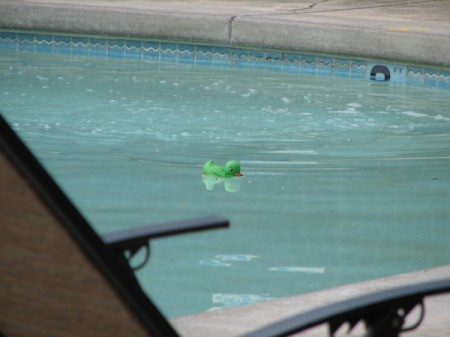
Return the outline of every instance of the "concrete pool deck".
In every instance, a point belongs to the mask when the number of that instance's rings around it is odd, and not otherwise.
[[[344,300],[370,293],[423,282],[446,279],[450,279],[450,265],[421,271],[402,274],[328,289],[290,297],[282,298],[231,309],[203,313],[197,315],[175,318],[170,320],[182,337],[236,337],[279,320],[310,310]],[[450,293],[433,297],[425,298],[425,319],[418,329],[407,333],[411,337],[445,337],[450,335]],[[327,326],[323,325],[319,328],[312,329],[299,334],[303,337],[327,336]]]
[[[315,2],[303,0],[193,0],[187,1],[173,0],[0,0],[0,29],[10,29],[61,32],[87,33],[202,43],[209,43],[230,46],[247,46],[268,49],[333,54],[352,57],[361,57],[450,67],[450,4],[448,0],[418,0],[414,1],[390,0],[324,0]]]

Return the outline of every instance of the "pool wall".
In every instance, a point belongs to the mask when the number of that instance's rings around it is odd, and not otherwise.
[[[142,39],[107,37],[101,37],[85,35],[37,33],[4,30],[0,32],[0,49],[72,55],[80,55],[98,58],[128,60],[155,61],[221,67],[258,69],[303,74],[332,76],[356,79],[370,79],[374,67],[382,65],[390,72],[389,83],[400,84],[450,90],[450,69],[426,67],[421,66],[345,57],[323,55],[311,53],[298,53],[273,50],[266,50],[247,48],[237,48],[226,46],[162,41]]]

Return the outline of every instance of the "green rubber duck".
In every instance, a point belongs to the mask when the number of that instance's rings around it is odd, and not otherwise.
[[[244,175],[240,171],[240,164],[235,161],[228,161],[225,166],[221,166],[217,165],[214,161],[210,160],[204,164],[203,169],[203,174],[208,176],[212,176],[224,178],[228,178],[234,176],[239,177]]]

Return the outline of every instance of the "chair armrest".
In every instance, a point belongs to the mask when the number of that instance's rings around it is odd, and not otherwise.
[[[140,246],[150,240],[156,238],[180,234],[199,231],[223,228],[230,226],[228,220],[224,218],[216,216],[209,216],[209,217],[165,223],[114,232],[103,235],[102,238],[105,244],[109,247],[115,249],[127,249],[138,245]]]
[[[424,309],[423,298],[427,296],[443,293],[450,292],[450,279],[445,279],[392,289],[362,296],[343,301],[323,307],[282,320],[240,337],[280,337],[294,334],[324,323],[329,323],[330,337],[334,335],[341,325],[348,322],[351,330],[360,320],[365,322],[368,332],[365,336],[372,337],[388,337],[397,336],[402,332],[414,329],[419,326],[423,318]],[[409,328],[402,328],[406,316],[417,305],[421,306],[422,314],[417,324]]]
[[[149,259],[150,254],[149,241],[152,239],[179,234],[187,233],[206,230],[224,228],[229,226],[228,220],[224,218],[216,216],[209,216],[209,217],[152,225],[109,233],[102,236],[102,239],[106,246],[112,250],[121,259],[125,258],[131,270],[135,271],[145,266]],[[146,248],[146,254],[144,260],[136,266],[131,266],[131,258],[142,248]],[[125,252],[129,253],[127,256]]]

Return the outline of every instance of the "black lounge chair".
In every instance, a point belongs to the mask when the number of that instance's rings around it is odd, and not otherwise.
[[[178,337],[176,332],[142,290],[125,256],[124,251],[136,252],[141,247],[147,247],[150,239],[169,235],[228,226],[228,220],[218,217],[214,217],[146,227],[128,231],[112,233],[100,238],[1,116],[0,117],[0,211],[1,223],[0,246],[0,333],[7,337],[16,336],[156,336]]]
[[[0,116],[0,304],[0,336],[10,337],[17,336],[97,336],[143,336],[178,337],[177,333],[142,290],[132,271],[144,265],[132,267],[126,257],[144,246],[149,254],[148,243],[150,239],[169,235],[201,230],[228,227],[228,221],[219,217],[214,217],[146,227],[128,231],[112,233],[101,237],[95,232],[11,128],[4,119]],[[278,322],[246,335],[246,337],[266,337],[285,336],[328,322],[332,336],[342,324],[348,322],[351,328],[362,320],[367,324],[369,336],[389,337],[398,335],[405,330],[403,323],[408,313],[417,306],[424,309],[423,300],[426,296],[450,291],[450,280],[443,280],[378,293],[335,304]]]

